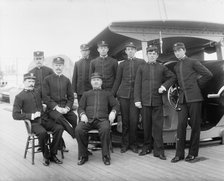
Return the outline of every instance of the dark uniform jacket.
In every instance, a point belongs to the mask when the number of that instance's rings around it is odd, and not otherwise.
[[[53,110],[57,105],[61,107],[65,107],[68,106],[71,110],[74,100],[74,96],[70,80],[66,77],[63,75],[56,75],[55,73],[49,76],[44,79],[43,90],[43,100],[45,104],[47,104],[48,109]]]
[[[145,106],[159,106],[163,104],[161,94],[159,94],[158,90],[162,84],[168,91],[168,89],[176,80],[174,73],[173,73],[165,66],[157,62],[155,63],[145,63],[139,66],[136,75],[134,91],[134,101],[136,102],[140,102]]]
[[[80,101],[78,111],[79,115],[84,114],[88,117],[89,121],[90,122],[91,122],[95,119],[104,120],[108,120],[108,116],[109,114],[108,110],[108,106],[112,107],[112,110],[115,110],[117,113],[119,110],[119,105],[117,101],[114,97],[111,92],[100,89],[96,89],[98,90],[90,90],[86,92],[84,92],[82,97]]]
[[[125,60],[119,64],[116,78],[112,91],[113,94],[116,95],[121,98],[133,98],[134,96],[134,86],[136,74],[138,67],[145,62],[143,59],[133,58],[135,59],[129,60]]]
[[[36,112],[38,111],[42,113],[40,114],[43,115],[43,111],[42,106],[40,94],[39,90],[35,89],[33,91],[29,90],[23,90],[17,95],[16,95],[13,106],[13,111],[12,115],[15,120],[23,120],[27,119],[32,121],[30,122],[33,123],[38,122],[39,119],[37,117],[35,120],[31,120],[31,115],[31,114]],[[44,116],[40,116],[42,117]]]
[[[211,79],[212,75],[212,73],[197,60],[194,60],[187,57],[184,57],[184,59],[179,61],[175,66],[174,69],[175,70],[180,88],[180,98],[179,103],[183,103],[184,97],[185,97],[187,103],[190,102],[195,102],[202,101],[203,99],[200,88],[202,88],[207,81]],[[198,77],[201,76],[200,78]]]
[[[29,73],[33,73],[35,75],[36,79],[35,84],[35,88],[38,88],[39,89],[40,87],[42,92],[42,87],[45,76],[46,78],[49,74],[50,75],[54,73],[52,69],[48,67],[44,66],[43,66],[39,68],[37,67],[36,67],[29,71]]]
[[[84,91],[87,91],[92,89],[92,87],[90,83],[89,76],[90,58],[86,59],[81,59],[75,63],[73,75],[72,82],[73,91],[78,95],[82,95]]]
[[[111,90],[113,86],[116,76],[118,64],[117,60],[114,59],[108,56],[105,59],[101,57],[99,57],[97,58],[92,60],[90,64],[90,77],[92,73],[96,72],[100,73],[103,77],[103,88],[107,90]]]

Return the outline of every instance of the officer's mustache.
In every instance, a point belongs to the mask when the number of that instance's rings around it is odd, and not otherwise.
[[[33,85],[28,86],[31,88],[32,88],[35,86]]]

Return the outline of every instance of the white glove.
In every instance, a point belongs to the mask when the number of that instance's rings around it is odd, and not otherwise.
[[[63,114],[63,108],[62,108],[58,106],[55,107],[56,111],[57,111],[62,114]]]
[[[31,120],[33,120],[41,116],[41,112],[37,111],[37,112],[31,114]]]
[[[88,121],[88,119],[86,115],[84,114],[82,114],[80,119],[82,120],[80,121],[87,123]]]
[[[73,103],[72,108],[73,110],[77,110],[78,108],[78,99],[76,98]]]
[[[47,108],[47,105],[46,104],[42,104],[43,111],[45,112]]]
[[[135,106],[138,108],[142,108],[142,106],[141,102],[135,102]]]
[[[65,108],[61,108],[61,114],[67,114],[68,110]]]
[[[41,116],[41,112],[37,111],[35,114],[35,118],[40,117]]]
[[[77,97],[77,93],[74,92],[74,99],[77,99],[78,95]]]
[[[161,86],[158,90],[159,93],[161,94],[166,91],[166,89],[162,84]]]
[[[109,115],[109,120],[111,125],[113,123],[116,116],[116,112],[115,111],[111,111]]]

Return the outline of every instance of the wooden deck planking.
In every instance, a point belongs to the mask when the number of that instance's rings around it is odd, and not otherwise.
[[[112,160],[110,166],[105,166],[102,161],[101,151],[94,151],[92,156],[89,157],[89,161],[83,166],[77,166],[77,143],[65,132],[63,136],[65,140],[69,152],[65,153],[65,158],[62,165],[50,164],[50,166],[46,167],[42,165],[42,153],[35,154],[35,165],[31,165],[31,154],[27,153],[27,159],[23,158],[26,140],[27,136],[24,123],[12,120],[11,112],[3,108],[9,106],[9,105],[0,104],[1,121],[0,122],[0,137],[1,147],[0,152],[1,156],[0,167],[0,181],[23,181],[29,180],[33,181],[40,180],[57,181],[61,180],[65,181],[76,180],[94,180],[98,181],[109,180],[109,181],[116,180],[132,181],[139,180],[164,180],[168,181],[201,180],[208,180],[221,181],[224,177],[224,145],[217,144],[211,145],[202,145],[199,152],[199,157],[206,160],[195,163],[188,163],[184,161],[181,161],[175,164],[169,162],[175,154],[175,148],[168,148],[164,151],[168,159],[164,161],[157,159],[151,154],[141,157],[129,151],[126,153],[120,153],[120,149],[116,147],[114,149],[114,153],[111,154]],[[60,152],[58,157],[61,158]]]

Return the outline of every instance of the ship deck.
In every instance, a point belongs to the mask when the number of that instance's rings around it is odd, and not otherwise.
[[[183,161],[174,164],[170,162],[175,153],[175,148],[171,146],[166,146],[165,152],[167,157],[167,161],[163,161],[155,157],[151,154],[141,157],[128,150],[126,153],[120,153],[119,147],[114,147],[114,151],[111,155],[111,166],[105,166],[102,161],[101,156],[101,150],[94,151],[88,162],[82,166],[77,166],[77,142],[70,137],[65,131],[63,137],[65,140],[67,148],[69,152],[64,154],[63,164],[59,165],[51,163],[49,167],[42,166],[42,153],[35,154],[35,164],[31,165],[31,155],[29,152],[25,160],[23,157],[27,135],[24,123],[21,121],[16,121],[12,119],[11,112],[12,109],[10,104],[0,103],[0,110],[1,114],[0,123],[0,141],[1,145],[0,152],[1,157],[0,164],[0,181],[46,181],[61,181],[59,180],[68,181],[72,180],[79,181],[85,180],[87,181],[94,180],[99,181],[103,180],[112,181],[142,181],[146,180],[157,181],[176,181],[212,181],[220,181],[224,179],[224,145],[222,145],[218,142],[208,142],[200,144],[199,156],[196,162],[190,163]],[[61,158],[60,153],[57,158]]]

